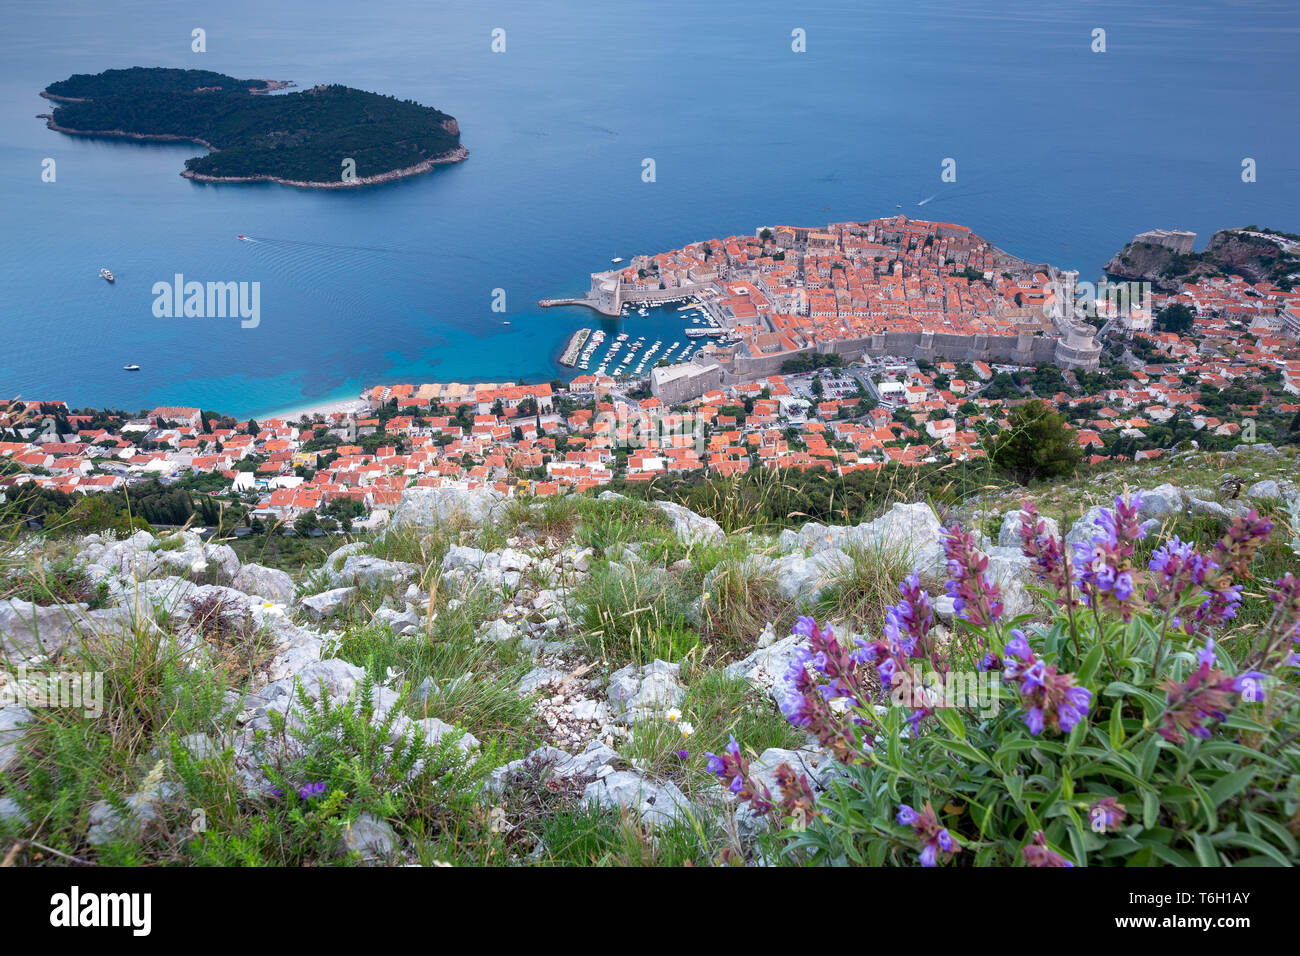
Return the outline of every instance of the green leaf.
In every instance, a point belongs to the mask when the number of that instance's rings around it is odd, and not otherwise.
[[[1282,766],[1277,759],[1233,741],[1225,740],[1201,741],[1198,752],[1203,756],[1217,756],[1221,755],[1242,757],[1254,763],[1258,763],[1270,767]]]
[[[1122,707],[1117,704],[1112,709],[1109,725],[1109,735],[1111,747],[1116,750],[1120,748],[1126,738],[1126,734],[1123,726],[1122,713]]]
[[[1063,753],[1063,749],[1060,745],[1053,742],[1029,737],[1019,737],[1000,744],[994,758],[1000,760],[1005,755],[1013,755],[1026,750],[1039,750],[1045,753],[1059,756]]]
[[[1239,710],[1229,714],[1224,726],[1236,729],[1245,730],[1264,735],[1270,734],[1272,730],[1269,726],[1247,718]]]
[[[1248,824],[1253,823],[1269,831],[1286,849],[1291,856],[1296,856],[1300,851],[1300,847],[1294,837],[1280,821],[1274,820],[1249,811],[1242,814]]]
[[[1159,804],[1156,792],[1153,790],[1148,790],[1143,795],[1143,828],[1148,830],[1154,827],[1159,815]]]
[[[1013,801],[1020,807],[1023,803],[1023,793],[1025,782],[1024,778],[1019,774],[1004,774],[1003,777],[1004,784]]]
[[[1131,868],[1144,868],[1151,865],[1151,859],[1154,854],[1152,846],[1146,846],[1141,849],[1127,856],[1125,866]]]
[[[1097,643],[1089,652],[1076,671],[1077,683],[1081,686],[1087,686],[1096,672],[1103,658],[1104,649],[1102,644]]]
[[[1150,843],[1146,845],[1154,854],[1166,863],[1175,866],[1188,866],[1193,863],[1186,857],[1169,847],[1156,843]]]
[[[943,748],[978,764],[989,765],[989,759],[986,755],[971,745],[963,741],[937,739],[937,743]]]
[[[1145,780],[1151,779],[1155,765],[1159,756],[1161,738],[1157,736],[1152,736],[1143,747],[1138,773],[1139,777]]]
[[[1209,788],[1209,797],[1211,802],[1217,806],[1234,797],[1244,789],[1254,777],[1256,772],[1256,767],[1249,767],[1225,775]]]
[[[1073,755],[1078,748],[1085,739],[1088,732],[1088,723],[1084,720],[1082,720],[1071,729],[1068,737],[1065,752],[1066,757]]]
[[[1162,712],[1166,703],[1155,695],[1126,682],[1120,681],[1113,681],[1102,691],[1103,695],[1110,697],[1123,696],[1135,697],[1143,702],[1147,716],[1152,717]]]
[[[1205,835],[1195,831],[1192,835],[1192,840],[1197,859],[1202,866],[1209,867],[1217,867],[1221,865],[1218,854],[1213,845]]]
[[[959,740],[966,740],[966,728],[958,712],[954,709],[941,707],[933,711],[938,720],[949,733]]]
[[[1220,842],[1225,844],[1245,847],[1266,855],[1275,860],[1282,866],[1293,866],[1292,862],[1275,847],[1266,841],[1250,834],[1238,832],[1234,834],[1226,835]]]

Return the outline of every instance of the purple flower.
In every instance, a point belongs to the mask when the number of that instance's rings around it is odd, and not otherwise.
[[[1032,734],[1036,736],[1040,734],[1044,728],[1044,720],[1043,713],[1040,707],[1034,706],[1027,711],[1024,718],[1025,722]]]
[[[1167,704],[1157,733],[1174,744],[1185,743],[1188,734],[1201,739],[1210,738],[1210,724],[1224,721],[1236,695],[1250,702],[1262,700],[1264,675],[1254,670],[1231,678],[1218,668],[1212,641],[1207,640],[1206,646],[1197,653],[1199,667],[1180,684],[1166,677]]]
[[[1274,612],[1272,618],[1277,640],[1283,645],[1288,641],[1294,644],[1300,644],[1300,580],[1293,573],[1289,572],[1277,579],[1269,592],[1270,599],[1274,605]],[[1300,666],[1300,654],[1292,652],[1283,657],[1283,664],[1287,666]]]
[[[1020,534],[1022,541],[1022,554],[1033,560],[1038,579],[1054,586],[1059,604],[1074,606],[1077,600],[1068,595],[1070,574],[1061,538],[1048,534],[1046,522],[1038,515],[1035,505],[1026,500],[1022,505],[1024,516],[1020,526]]]
[[[941,852],[945,861],[962,850],[946,829],[941,827],[931,803],[927,800],[920,812],[905,804],[900,806],[896,818],[900,825],[911,827],[921,846],[919,861],[922,867],[932,867],[937,865]]]
[[[1257,549],[1268,540],[1273,527],[1272,522],[1260,516],[1252,509],[1244,515],[1239,515],[1234,518],[1226,534],[1215,546],[1216,561],[1230,577],[1242,577],[1246,575],[1250,561]]]
[[[1040,830],[1033,832],[1032,842],[1024,847],[1022,851],[1024,859],[1029,867],[1045,868],[1056,867],[1074,867],[1074,863],[1047,847],[1044,832]]]
[[[1214,647],[1215,643],[1213,638],[1206,638],[1206,642],[1204,647],[1198,650],[1197,654],[1198,664],[1213,667],[1217,664],[1217,656],[1214,651]]]
[[[838,711],[831,707],[831,702],[842,699],[856,709],[871,696],[865,669],[866,648],[859,642],[857,650],[840,642],[830,625],[819,626],[810,618],[804,618],[811,630],[806,636],[807,644],[796,649],[784,676],[784,687],[780,700],[781,711],[790,723],[809,732],[846,763],[860,758],[861,746],[855,738],[853,726],[865,724],[865,719],[855,713]]]
[[[1036,737],[1048,726],[1067,734],[1082,720],[1091,707],[1092,695],[1088,689],[1074,685],[1073,674],[1061,674],[1054,665],[1049,665],[1036,657],[1023,632],[1014,629],[1006,649],[1014,655],[1004,658],[1002,664],[1004,677],[1015,684],[1025,706],[1025,724]]]
[[[1140,493],[1128,497],[1116,496],[1113,509],[1103,509],[1094,522],[1099,531],[1091,540],[1074,544],[1074,578],[1087,606],[1106,606],[1119,610],[1126,621],[1133,613],[1135,583],[1131,563],[1136,543],[1146,535],[1138,516],[1141,500]]]
[[[1121,829],[1127,813],[1126,808],[1123,804],[1118,803],[1116,797],[1105,797],[1100,799],[1089,808],[1088,817],[1091,828],[1096,832],[1111,832]]]
[[[722,755],[709,753],[707,766],[708,770],[726,784],[730,792],[734,794],[743,802],[749,802],[755,811],[761,815],[767,813],[772,807],[770,793],[766,784],[760,781],[755,784],[750,777],[748,760],[741,754],[739,744],[732,736]]]
[[[946,591],[954,600],[954,608],[962,619],[977,627],[982,627],[995,622],[1002,616],[1003,608],[1000,587],[987,577],[988,557],[977,549],[973,535],[955,525],[944,533],[941,540],[947,560],[947,566],[950,577],[946,584]]]
[[[1067,734],[1074,729],[1074,725],[1083,719],[1083,715],[1087,710],[1087,706],[1081,709],[1076,706],[1073,701],[1061,701],[1061,705],[1057,709],[1057,722],[1061,724],[1061,734]],[[1074,688],[1080,691],[1084,688]]]
[[[1267,676],[1257,671],[1250,671],[1233,678],[1230,686],[1232,691],[1240,695],[1243,700],[1249,702],[1262,702],[1264,698],[1263,684]]]
[[[1042,660],[1035,660],[1021,671],[1019,677],[1022,693],[1030,693],[1044,688],[1048,677],[1047,667]]]
[[[1178,596],[1190,586],[1203,585],[1207,571],[1217,566],[1196,551],[1192,545],[1175,536],[1154,551],[1147,567],[1157,575],[1160,593]]]
[[[901,599],[897,604],[887,608],[883,632],[887,641],[896,641],[913,657],[928,656],[927,638],[933,625],[934,617],[929,596],[920,584],[918,571],[914,570],[899,586]]]
[[[1029,660],[1033,654],[1023,631],[1019,629],[1011,629],[1012,639],[1007,642],[1005,649],[1007,653],[1023,662]]]
[[[676,753],[679,759],[684,761],[688,759],[691,755],[688,749],[676,750]]]

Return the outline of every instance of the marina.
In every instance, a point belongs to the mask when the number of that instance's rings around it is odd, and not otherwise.
[[[643,377],[649,370],[663,363],[673,364],[689,361],[706,338],[726,339],[728,331],[718,325],[712,314],[696,299],[690,296],[649,303],[622,302],[617,319],[624,329],[616,332],[586,327],[573,332],[558,361],[560,365],[586,373],[623,378]],[[662,337],[656,338],[635,332],[643,319],[647,319]],[[674,324],[670,329],[665,322]]]

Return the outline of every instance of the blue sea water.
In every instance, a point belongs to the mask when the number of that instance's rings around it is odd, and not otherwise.
[[[539,310],[538,298],[578,294],[609,260],[778,223],[810,224],[906,214],[966,224],[1013,253],[1095,275],[1131,234],[1155,226],[1198,231],[1255,223],[1300,232],[1299,13],[1293,0],[1129,2],[970,0],[702,3],[698,0],[301,2],[133,0],[5,0],[0,56],[0,394],[133,410],[167,402],[249,415],[347,396],[378,382],[549,380],[570,331],[596,321],[585,309]],[[198,147],[73,138],[49,131],[35,116],[52,108],[37,91],[70,74],[136,65],[206,68],[245,77],[340,83],[428,103],[457,116],[470,160],[411,180],[355,191],[309,191],[280,186],[195,184],[177,175]],[[243,330],[236,319],[155,318],[152,286],[179,273],[192,280],[260,282],[261,325]],[[682,321],[669,311],[625,321],[627,332],[672,341]],[[957,183],[940,182],[941,162],[957,160]],[[1257,182],[1241,182],[1242,158],[1257,161]],[[206,30],[207,52],[191,52],[191,30]],[[506,53],[490,51],[492,29],[506,30]],[[1106,30],[1106,53],[1090,52],[1094,28]],[[806,31],[806,53],[792,53],[792,30]],[[44,158],[57,161],[56,182],[41,181]],[[655,159],[656,182],[642,182],[642,159]],[[492,312],[493,290],[505,289],[507,313]],[[102,265],[118,274],[113,287],[95,277]]]

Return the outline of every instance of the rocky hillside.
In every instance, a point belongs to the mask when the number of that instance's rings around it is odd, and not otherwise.
[[[795,767],[819,793],[840,764],[780,715],[785,673],[807,640],[790,631],[798,613],[811,613],[852,633],[876,633],[904,575],[914,567],[935,591],[938,618],[951,622],[954,598],[942,594],[941,524],[930,504],[901,503],[854,527],[806,524],[771,535],[726,535],[714,521],[672,503],[641,504],[615,494],[534,501],[504,499],[493,491],[411,489],[383,533],[343,545],[318,566],[293,573],[240,561],[229,546],[186,532],[112,540],[93,535],[73,542],[24,540],[8,558],[8,599],[0,602],[0,644],[8,664],[0,708],[0,838],[53,846],[70,859],[114,863],[701,863],[763,860],[762,826],[708,770],[707,753],[721,753],[733,735],[753,750],[752,771],[775,790],[781,764]],[[1296,485],[1270,479],[1244,482],[1235,495],[1167,482],[1146,490],[1141,519],[1203,535],[1248,506],[1279,514]],[[1038,613],[1018,541],[1023,512],[983,502],[969,512],[1010,615]],[[102,673],[98,707],[44,709],[23,696],[40,672]],[[1069,542],[1094,532],[1095,507],[1069,522]],[[37,862],[29,844],[19,861]]]
[[[1158,291],[1175,292],[1184,281],[1192,281],[1201,276],[1240,275],[1253,283],[1267,280],[1276,281],[1299,265],[1277,240],[1241,230],[1230,229],[1217,231],[1202,252],[1180,255],[1163,246],[1144,242],[1130,242],[1105,265],[1105,273],[1114,279],[1150,282]]]

